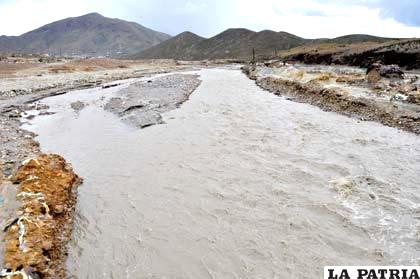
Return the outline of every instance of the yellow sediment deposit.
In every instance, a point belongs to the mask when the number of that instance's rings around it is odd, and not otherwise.
[[[410,92],[408,95],[408,97],[407,101],[411,103],[418,104],[420,104],[420,88],[418,88],[417,91]]]
[[[303,79],[305,73],[304,72],[304,71],[294,68],[295,67],[289,67],[291,68],[287,68],[284,72],[284,76],[291,79],[295,80],[299,80]]]
[[[321,73],[315,77],[315,78],[311,80],[314,81],[319,81],[323,82],[325,81],[329,81],[333,78],[333,74],[331,73],[325,72],[327,73]]]
[[[353,84],[362,82],[366,79],[364,77],[358,74],[353,74],[351,75],[341,75],[336,78],[336,82],[338,83],[342,83]]]
[[[348,76],[340,76],[336,78],[336,82],[339,83],[348,83],[352,81],[352,79]]]
[[[19,185],[17,199],[21,201],[21,206],[14,220],[6,227],[4,265],[9,273],[8,278],[25,278],[25,276],[37,275],[41,278],[64,278],[65,246],[70,236],[76,198],[76,190],[81,181],[64,159],[58,155],[51,155],[41,154],[36,158],[25,161],[12,178],[12,182]]]

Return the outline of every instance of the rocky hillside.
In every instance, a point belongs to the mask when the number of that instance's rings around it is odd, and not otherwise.
[[[348,44],[363,43],[367,42],[376,43],[382,43],[395,39],[389,38],[379,37],[370,35],[362,34],[350,34],[352,35],[347,35],[338,37],[331,39],[317,39],[312,42],[316,43],[320,43],[341,44]]]
[[[356,43],[348,45],[324,44],[317,44],[309,46],[301,47],[284,52],[279,55],[282,60],[294,60],[309,64],[338,64],[365,67],[367,67],[373,63],[378,62],[385,65],[394,64],[398,65],[407,69],[420,69],[420,39],[405,39],[403,40],[395,40],[383,43]]]
[[[189,32],[185,32],[169,40],[147,50],[135,54],[130,58],[143,59],[172,58],[172,59],[189,60],[220,59],[230,58],[249,59],[252,57],[252,49],[254,48],[257,56],[269,54],[273,54],[277,51],[290,48],[301,45],[305,43],[305,39],[296,36],[285,32],[276,32],[267,30],[258,32],[240,28],[241,29],[229,29],[209,39],[205,39]]]
[[[156,46],[150,48],[134,55],[130,58],[139,59],[152,59],[156,58],[165,59],[171,59],[175,57],[180,60],[194,60],[195,56],[195,50],[197,45],[206,39],[193,33],[187,31],[180,34],[172,38],[167,40]]]
[[[151,47],[160,43],[170,38],[169,35],[152,30],[133,22],[124,21],[124,20],[108,18],[96,13],[93,13],[78,17],[69,18],[54,22],[19,36],[0,36],[0,52],[11,52],[32,53],[56,55],[111,56],[118,56],[131,54]]]
[[[245,29],[229,29],[207,40],[200,43],[197,56],[202,59],[240,58],[251,58],[252,54],[252,49],[255,49],[256,56],[274,53],[278,50],[285,49],[300,45],[304,43],[304,39],[285,32],[276,32],[267,30],[259,32],[256,32]]]
[[[392,39],[360,34],[349,35],[330,39],[305,39],[286,32],[276,32],[268,30],[257,32],[241,28],[229,29],[211,38],[206,39],[190,32],[184,32],[173,38],[149,49],[139,52],[134,55],[127,57],[137,59],[168,59],[191,60],[218,59],[243,59],[250,60],[252,57],[252,51],[255,49],[256,58],[263,59],[274,57],[283,51],[302,46],[308,46],[320,44],[339,45],[370,42],[376,44],[388,41]]]

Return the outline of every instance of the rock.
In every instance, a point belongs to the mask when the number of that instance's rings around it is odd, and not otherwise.
[[[410,77],[409,78],[408,82],[411,83],[415,83],[419,78],[419,76],[415,75]]]
[[[417,90],[417,91],[409,93],[407,99],[405,100],[409,103],[412,103],[420,105],[420,90]]]
[[[375,63],[368,67],[366,74],[367,74],[367,78],[369,82],[376,82],[380,80],[382,78],[386,78],[403,79],[404,75],[404,73],[399,66],[395,65],[383,65],[376,63]]]
[[[351,85],[354,84],[359,84],[364,82],[364,78],[361,77],[356,75],[341,75],[337,77],[336,80],[337,83],[346,83]]]
[[[59,214],[61,214],[64,210],[64,206],[62,205],[56,205],[54,208],[54,213]]]
[[[257,78],[256,67],[252,65],[247,65],[243,67],[242,66],[242,71],[252,80],[256,80]]]
[[[315,81],[319,81],[323,82],[326,81],[330,81],[331,77],[332,79],[332,74],[330,73],[321,73],[315,78],[311,80]],[[301,76],[296,77],[299,79],[301,79],[303,77],[303,73],[299,75]]]
[[[85,107],[85,104],[84,103],[80,101],[77,101],[70,104],[71,108],[77,112],[81,110]]]
[[[264,62],[264,65],[268,67],[274,68],[278,68],[284,66],[285,66],[285,62],[284,62],[280,60],[272,60]]]
[[[389,84],[384,80],[378,80],[378,82],[377,80],[373,86],[373,89],[376,90],[382,91],[386,90],[390,88]],[[372,82],[371,80],[370,82]]]
[[[393,100],[402,101],[406,101],[408,98],[408,96],[403,94],[398,93],[396,94],[392,97]]]
[[[122,83],[114,83],[112,84],[107,84],[102,86],[103,89],[106,89],[118,86]]]
[[[417,86],[412,84],[404,84],[406,85],[401,85],[399,88],[400,93],[404,93],[415,92],[417,90]]]
[[[292,67],[288,67],[284,72],[285,76],[294,80],[300,80],[304,78],[305,72],[293,66]],[[316,81],[316,78],[315,79]]]
[[[348,82],[348,78],[343,76],[340,76],[336,78],[336,82],[339,83],[346,83]]]
[[[50,240],[43,240],[41,244],[42,249],[47,250],[51,250],[51,249],[53,245],[52,241]]]

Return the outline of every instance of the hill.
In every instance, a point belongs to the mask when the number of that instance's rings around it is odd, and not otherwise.
[[[286,32],[278,32],[267,30],[256,32],[247,29],[239,28],[229,29],[209,39],[205,39],[190,32],[185,32],[169,40],[144,51],[141,51],[129,57],[135,59],[166,59],[191,60],[218,59],[226,59],[230,58],[237,59],[251,59],[252,55],[252,50],[255,49],[255,53],[257,58],[277,56],[280,52],[302,46],[325,44],[334,44],[332,45],[362,43],[368,42],[377,44],[391,40],[393,39],[384,38],[361,34],[349,35],[331,39],[305,39]]]
[[[384,64],[396,64],[407,69],[420,69],[420,39],[394,39],[396,40],[386,41],[384,43],[374,42],[357,42],[350,44],[322,43],[306,45],[283,51],[279,53],[278,58],[284,61],[293,60],[308,64],[338,64],[365,67],[377,62]]]
[[[68,18],[48,24],[37,29],[24,34],[20,36],[0,36],[0,52],[9,52],[32,53],[56,55],[111,56],[115,56],[131,54],[151,47],[160,43],[170,38],[169,35],[152,30],[136,23],[117,19],[108,18],[96,13],[92,13],[78,17]]]
[[[197,46],[195,55],[196,59],[221,59],[230,58],[249,59],[252,55],[252,49],[255,49],[256,56],[272,54],[277,50],[286,49],[303,44],[305,39],[303,39],[285,32],[277,32],[265,30],[260,32],[255,32],[247,29],[243,29],[229,29],[209,39],[200,42]]]
[[[211,38],[206,39],[190,32],[185,32],[169,40],[158,45],[129,57],[136,59],[165,59],[194,60],[217,59],[225,59],[229,58],[248,59],[252,58],[252,49],[255,49],[256,55],[261,55],[272,54],[279,50],[287,49],[304,44],[305,40],[301,38],[285,32],[276,32],[267,30],[259,32],[255,32],[247,29],[239,28],[234,29],[229,29]]]
[[[175,57],[180,60],[193,60],[194,56],[192,55],[197,44],[206,39],[193,33],[187,31],[167,40],[156,46],[150,48],[139,53],[132,55],[131,58],[138,59],[152,59],[156,58],[165,59],[171,59]]]
[[[350,34],[352,35],[348,35],[337,37],[332,39],[328,39],[324,38],[320,39],[308,40],[309,42],[317,44],[317,43],[336,44],[353,44],[370,42],[371,43],[383,43],[391,40],[395,40],[392,38],[387,38],[369,35],[363,34]]]

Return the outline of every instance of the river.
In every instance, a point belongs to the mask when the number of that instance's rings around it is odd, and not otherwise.
[[[37,133],[43,151],[62,154],[85,181],[79,189],[76,219],[67,265],[70,276],[79,278],[322,278],[323,265],[357,265],[420,264],[419,230],[420,226],[420,137],[372,122],[364,122],[272,95],[262,90],[238,70],[226,69],[207,69],[198,72],[203,83],[179,109],[164,114],[165,123],[140,130],[126,125],[116,116],[103,110],[102,106],[108,97],[103,89],[91,89],[54,97],[43,100],[56,114],[36,117],[25,127]],[[77,113],[70,108],[70,103],[81,99],[89,105]]]

